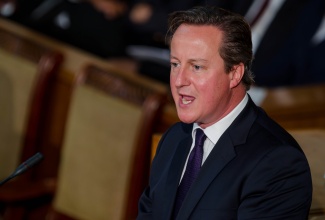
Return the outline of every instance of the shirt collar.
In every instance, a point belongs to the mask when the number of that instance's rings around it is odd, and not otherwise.
[[[193,139],[195,134],[195,129],[199,128],[203,130],[208,139],[215,145],[221,136],[224,132],[231,124],[244,108],[246,105],[248,101],[248,95],[246,94],[240,103],[227,115],[223,118],[212,125],[204,129],[203,129],[196,123],[193,124],[192,137]]]

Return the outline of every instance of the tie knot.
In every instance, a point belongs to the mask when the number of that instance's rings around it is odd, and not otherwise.
[[[200,145],[198,146],[203,146],[203,144],[206,138],[206,136],[203,131],[202,129],[196,129],[196,135],[195,142],[195,146]]]

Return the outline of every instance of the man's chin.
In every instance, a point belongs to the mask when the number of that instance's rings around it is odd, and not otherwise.
[[[188,124],[194,123],[196,121],[191,117],[190,117],[183,115],[178,114],[178,116],[181,122]]]

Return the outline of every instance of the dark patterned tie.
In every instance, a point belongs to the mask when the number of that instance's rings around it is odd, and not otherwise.
[[[173,219],[175,219],[181,206],[184,199],[190,187],[197,177],[201,167],[203,154],[203,145],[206,138],[205,134],[204,133],[201,129],[197,129],[196,132],[195,145],[192,151],[191,152],[188,160],[186,169],[178,189],[175,202],[173,215]]]

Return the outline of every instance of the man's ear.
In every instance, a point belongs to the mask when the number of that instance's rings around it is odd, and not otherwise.
[[[244,74],[245,68],[244,64],[242,63],[239,64],[234,66],[233,67],[233,68],[229,74],[230,80],[230,88],[233,88],[239,85],[241,81]]]

